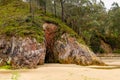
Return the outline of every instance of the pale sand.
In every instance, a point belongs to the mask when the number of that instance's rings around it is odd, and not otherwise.
[[[36,69],[26,70],[18,70],[14,71],[6,70],[0,70],[0,80],[12,80],[11,77],[13,77],[17,75],[18,80],[120,80],[120,66],[118,65],[117,67],[115,66],[88,66],[84,67],[86,66],[81,66],[73,64],[47,64],[40,66]],[[112,62],[112,63],[110,62],[106,62],[112,64],[112,65],[116,64],[116,63]],[[117,63],[117,64],[120,64],[120,62]],[[12,79],[15,80],[17,79]]]

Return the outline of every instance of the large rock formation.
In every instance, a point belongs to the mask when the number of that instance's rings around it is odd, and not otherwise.
[[[97,57],[96,56],[88,47],[82,44],[78,43],[76,39],[71,37],[67,37],[66,40],[67,38],[67,42],[64,37],[63,40],[58,40],[55,44],[54,49],[54,53],[57,54],[58,54],[58,59],[60,63],[70,63],[82,65],[103,65],[104,63]]]
[[[42,64],[44,63],[45,55],[45,49],[44,45],[37,42],[36,39],[26,38],[22,39],[24,38],[16,38],[14,37],[9,40],[5,40],[7,39],[5,38],[0,39],[0,66],[1,66],[5,65],[9,63],[13,68],[24,68],[22,67],[26,68],[24,67],[29,68],[35,68],[38,64]]]
[[[69,34],[67,33],[62,34],[62,35],[60,34],[58,39],[55,38],[59,36],[56,36],[61,32],[57,32],[58,26],[54,24],[50,23],[45,23],[43,26],[44,32],[45,30],[46,46],[46,51],[47,49],[46,57],[46,61],[49,62],[53,62],[68,63],[72,63],[82,65],[104,65],[104,63],[97,57],[96,56],[86,45],[81,44],[77,42],[76,38],[69,36]]]
[[[97,57],[96,56],[87,46],[79,43],[78,42],[75,37],[71,37],[68,33],[65,32],[61,34],[61,32],[59,32],[60,27],[52,23],[45,23],[43,26],[43,27],[45,34],[45,43],[38,43],[35,38],[30,38],[26,37],[26,38],[15,37],[9,38],[9,39],[5,37],[1,37],[0,42],[0,66],[7,65],[5,64],[9,64],[13,67],[11,68],[35,68],[38,64],[42,64],[45,62],[43,61],[50,63],[57,63],[55,62],[64,63],[72,63],[82,65],[93,65],[91,64],[103,65],[104,63]]]

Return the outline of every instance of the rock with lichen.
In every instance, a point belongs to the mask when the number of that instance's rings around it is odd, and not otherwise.
[[[6,65],[9,60],[10,62],[10,66],[11,64],[12,68],[33,68],[37,67],[38,64],[44,64],[45,54],[45,47],[44,45],[37,42],[35,38],[20,38],[12,37],[11,40],[1,39],[0,40],[0,55],[3,55],[1,56],[0,57],[1,61],[0,63],[1,67],[2,65]]]
[[[65,63],[70,64],[70,63],[74,64],[83,65],[104,65],[104,63],[97,57],[96,56],[86,45],[81,44],[77,42],[75,38],[69,37],[66,35],[65,37],[68,37],[66,38],[67,40],[66,42],[65,38],[64,39],[63,37],[64,41],[62,40],[58,40],[55,44],[54,51],[56,51],[54,52],[58,54],[58,59],[60,63]]]
[[[70,64],[70,63],[74,64],[85,65],[104,65],[104,64],[90,49],[84,44],[78,43],[77,39],[74,37],[72,37],[67,33],[60,34],[60,32],[58,32],[58,28],[60,28],[58,26],[52,23],[45,23],[43,26],[44,32],[45,30],[46,46],[46,61],[49,62],[57,62]],[[59,33],[59,38],[56,38],[57,36]]]

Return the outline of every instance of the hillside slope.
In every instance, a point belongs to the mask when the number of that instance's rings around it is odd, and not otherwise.
[[[43,31],[42,27],[43,23],[47,22],[51,22],[57,24],[61,27],[61,33],[63,32],[67,32],[71,34],[71,36],[76,36],[79,41],[83,43],[85,42],[81,39],[80,38],[77,34],[64,23],[60,20],[56,18],[52,15],[48,14],[44,14],[44,12],[43,11],[39,9],[40,10],[36,10],[34,19],[34,23],[32,23],[30,11],[29,13],[29,4],[21,1],[17,1],[15,0],[11,3],[0,7],[0,15],[1,13],[0,20],[0,34],[5,35],[9,37],[14,36],[22,36],[20,37],[28,36],[35,37],[40,43],[42,39],[43,41]]]

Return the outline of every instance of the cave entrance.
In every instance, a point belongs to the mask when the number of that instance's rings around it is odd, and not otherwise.
[[[46,51],[45,62],[48,63],[53,63],[57,62],[57,55],[54,54],[54,50],[55,40],[57,28],[58,27],[54,24],[50,23],[46,22],[48,23],[43,24],[44,33],[45,37],[45,41]]]

